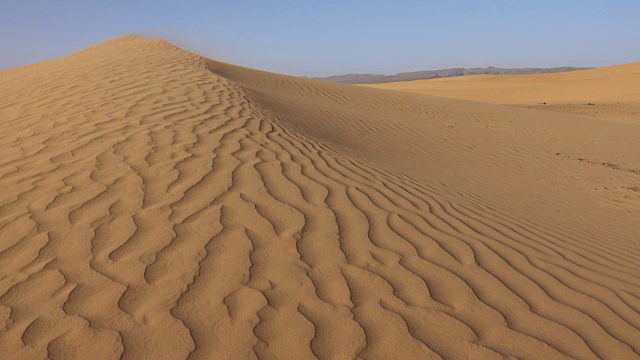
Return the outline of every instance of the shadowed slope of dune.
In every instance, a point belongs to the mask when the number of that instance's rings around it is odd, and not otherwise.
[[[640,153],[636,138],[640,127],[535,111],[320,82],[261,72],[207,60],[158,40],[121,37],[58,60],[0,72],[0,208],[0,357],[5,358],[433,358],[636,358],[640,352],[640,247],[638,242],[640,205]]]
[[[604,118],[623,122],[640,123],[640,62],[628,64],[562,73],[522,75],[481,75],[453,78],[366,85],[370,87],[483,102],[515,105],[528,108]]]

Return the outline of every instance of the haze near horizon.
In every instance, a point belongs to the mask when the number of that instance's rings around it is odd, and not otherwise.
[[[205,56],[253,68],[299,76],[324,76],[358,73],[394,74],[400,72],[432,70],[456,67],[556,67],[560,66],[593,67],[633,62],[640,60],[640,48],[631,45],[640,43],[640,31],[637,25],[640,3],[633,1],[524,1],[520,2],[504,1],[477,2],[468,0],[428,2],[416,1],[353,1],[301,2],[291,1],[259,2],[191,1],[188,7],[174,1],[148,1],[99,4],[82,1],[49,2],[39,1],[4,3],[0,18],[1,70],[60,56],[123,34],[138,34],[166,39],[182,47]]]
[[[636,28],[628,21],[635,7],[626,3],[612,9],[588,2],[554,11],[545,1],[534,5],[482,6],[460,1],[456,5],[404,3],[411,8],[378,3],[370,6],[278,4],[274,5],[195,3],[185,6],[163,2],[109,7],[70,2],[39,7],[31,12],[11,6],[10,30],[1,33],[6,62],[25,56],[60,57],[0,71],[0,270],[0,359],[535,359],[640,359],[640,63],[631,61]],[[571,71],[502,75],[439,71],[437,79],[350,85],[257,70],[252,67],[286,73],[341,71],[356,66],[378,71],[441,61],[481,62],[490,58],[495,66],[562,60],[591,62],[620,59],[612,66]],[[164,33],[161,38],[128,35],[92,42],[134,30],[145,34]]]

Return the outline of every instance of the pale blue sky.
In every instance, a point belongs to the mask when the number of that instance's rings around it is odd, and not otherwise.
[[[260,69],[301,76],[319,76],[348,73],[390,73],[456,67],[495,66],[502,67],[600,66],[640,61],[640,0],[620,0],[598,1],[589,0],[489,1],[458,0],[422,1],[407,0],[391,1],[362,0],[348,1],[234,1],[120,0],[106,1],[76,0],[25,0],[2,2],[0,16],[0,70],[64,55],[116,36],[133,33],[162,37],[178,45],[211,58]]]

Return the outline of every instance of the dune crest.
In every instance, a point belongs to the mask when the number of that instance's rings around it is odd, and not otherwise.
[[[640,357],[640,230],[640,155],[636,125],[611,123],[552,113],[544,117],[535,111],[299,79],[211,61],[159,41],[126,36],[56,60],[0,72],[0,210],[0,358],[176,359],[299,358],[607,358],[630,359]]]

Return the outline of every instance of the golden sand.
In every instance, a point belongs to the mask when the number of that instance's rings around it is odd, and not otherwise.
[[[470,359],[533,358],[634,359],[640,352],[640,125],[288,77],[210,61],[162,42],[125,36],[63,58],[0,72],[0,359],[236,359],[255,358],[392,359],[427,358]]]
[[[615,121],[640,124],[640,62],[629,64],[562,73],[523,75],[482,75],[380,84],[364,85],[370,87],[483,102],[511,105],[539,110],[545,110],[607,119]]]

